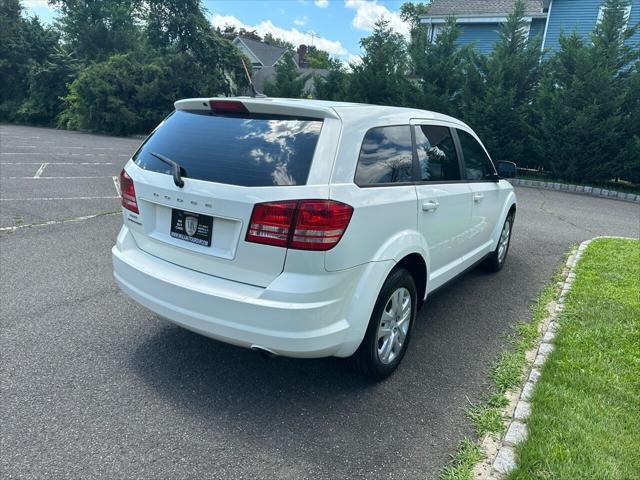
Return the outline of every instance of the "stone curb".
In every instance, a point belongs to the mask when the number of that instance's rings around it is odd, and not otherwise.
[[[625,201],[640,204],[640,195],[632,193],[622,192],[595,187],[579,185],[566,184],[554,182],[549,182],[514,178],[516,179],[506,179],[514,186],[553,190],[560,191],[591,196],[602,198],[606,198]]]
[[[490,434],[485,435],[481,442],[481,446],[486,458],[475,466],[472,473],[472,478],[479,480],[501,480],[516,467],[515,446],[527,438],[526,420],[531,410],[530,400],[536,384],[540,376],[540,369],[554,348],[554,340],[558,325],[557,318],[564,308],[564,301],[576,277],[574,270],[577,263],[590,243],[595,240],[603,238],[631,239],[627,237],[605,236],[599,236],[583,242],[569,255],[562,273],[563,281],[559,282],[561,289],[557,299],[546,305],[549,315],[540,322],[538,345],[526,352],[527,363],[526,372],[526,380],[522,386],[515,391],[510,391],[505,394],[510,403],[503,412],[503,416],[506,433],[499,440]]]

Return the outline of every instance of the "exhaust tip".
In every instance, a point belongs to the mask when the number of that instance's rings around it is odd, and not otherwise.
[[[259,353],[261,357],[265,360],[269,360],[278,355],[274,352],[264,347],[257,345],[251,345],[250,349]]]

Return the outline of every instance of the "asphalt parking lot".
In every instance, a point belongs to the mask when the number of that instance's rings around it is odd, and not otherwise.
[[[266,362],[253,352],[212,341],[162,321],[121,294],[112,280],[110,250],[121,224],[118,193],[113,180],[141,140],[5,125],[0,126],[0,477],[5,478],[261,478],[435,478],[462,438],[473,433],[462,411],[488,392],[487,368],[516,322],[530,318],[528,306],[573,244],[600,234],[640,237],[640,206],[629,203],[533,189],[518,189],[519,203],[512,246],[506,268],[495,276],[473,270],[432,298],[420,313],[410,349],[399,371],[385,383],[372,384],[357,377],[337,359],[303,360],[279,358]]]

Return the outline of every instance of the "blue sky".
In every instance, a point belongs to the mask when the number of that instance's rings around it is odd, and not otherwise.
[[[407,27],[399,18],[398,11],[404,0],[264,0],[211,0],[203,2],[215,27],[228,24],[257,30],[262,35],[269,32],[275,36],[289,41],[297,45],[301,43],[314,44],[347,62],[360,54],[359,40],[363,37],[369,35],[375,22],[383,16],[390,20],[392,27],[403,34],[407,34]],[[37,14],[43,21],[50,22],[55,15],[55,11],[48,6],[46,0],[23,0],[23,4],[29,13]]]

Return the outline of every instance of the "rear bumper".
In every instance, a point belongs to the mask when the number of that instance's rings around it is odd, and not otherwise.
[[[112,253],[114,277],[119,287],[137,302],[164,318],[193,331],[224,342],[244,347],[259,346],[279,355],[297,357],[349,356],[356,350],[364,334],[375,298],[367,304],[361,292],[369,290],[371,269],[382,270],[380,263],[364,265],[347,270],[314,276],[283,273],[267,288],[252,286],[211,276],[180,267],[145,253],[137,247],[127,228],[123,227]]]

